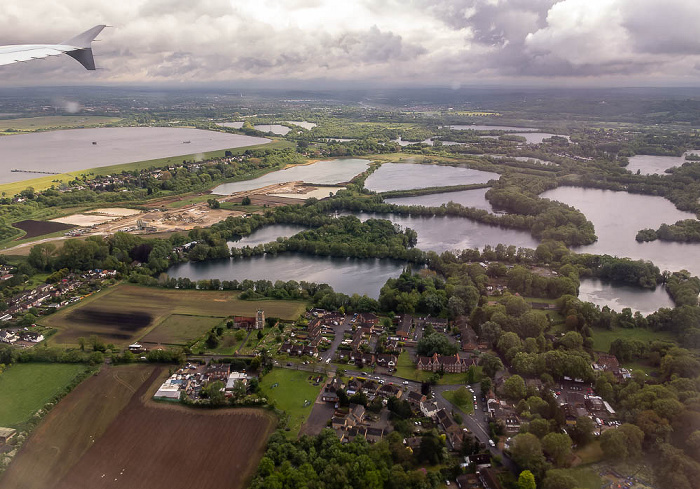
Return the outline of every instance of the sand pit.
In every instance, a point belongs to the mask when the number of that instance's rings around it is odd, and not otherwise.
[[[335,194],[340,190],[346,188],[341,186],[336,187],[332,187],[316,187],[310,188],[307,192],[305,187],[297,187],[298,192],[286,193],[275,193],[270,195],[274,197],[280,197],[298,199],[303,199],[314,198],[321,199],[329,196],[329,193]]]
[[[123,208],[100,208],[90,212],[92,213],[110,216],[123,217],[135,215],[141,213],[141,211],[135,209]]]
[[[76,214],[54,219],[50,222],[55,222],[80,226],[91,226],[118,219],[118,216],[93,215],[83,214]]]

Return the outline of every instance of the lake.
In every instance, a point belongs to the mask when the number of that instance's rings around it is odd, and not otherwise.
[[[409,206],[414,205],[429,207],[438,207],[451,201],[466,207],[472,207],[485,210],[489,212],[494,212],[493,208],[490,203],[486,198],[485,195],[489,188],[467,190],[452,192],[443,192],[418,196],[391,198],[383,199],[386,203]]]
[[[679,220],[696,218],[693,213],[680,211],[669,201],[661,197],[626,193],[617,191],[571,187],[559,187],[542,193],[540,197],[556,200],[572,206],[582,211],[594,225],[598,241],[594,244],[577,248],[576,252],[604,254],[635,259],[650,260],[662,270],[676,271],[687,268],[694,275],[700,275],[700,244],[655,241],[641,244],[634,239],[638,231],[645,228],[657,229],[662,223],[674,223]]]
[[[278,237],[289,237],[308,229],[307,227],[299,225],[283,224],[272,224],[274,225],[263,226],[247,236],[242,237],[240,240],[227,242],[228,246],[240,248],[247,246],[253,247],[258,245],[276,241]]]
[[[387,219],[403,228],[410,228],[416,231],[418,236],[416,247],[424,251],[433,251],[438,252],[476,248],[482,249],[486,245],[494,246],[501,244],[534,249],[539,245],[539,241],[532,237],[529,232],[492,226],[463,218],[451,216],[436,217],[428,216],[410,216],[374,213],[353,213],[347,212],[342,215],[354,215],[362,221],[369,219]]]
[[[644,289],[625,285],[614,285],[596,278],[583,278],[579,290],[579,297],[582,301],[591,302],[601,307],[607,306],[619,313],[623,308],[628,307],[634,312],[638,311],[646,316],[661,308],[673,308],[674,304],[665,288],[660,285],[653,290]]]
[[[61,173],[146,160],[179,156],[270,143],[269,139],[204,130],[185,128],[155,127],[126,127],[122,128],[98,128],[51,131],[0,137],[0,183],[15,182],[40,177],[40,173],[10,172],[14,169]]]
[[[217,125],[223,127],[227,127],[237,129],[241,129],[244,123],[245,122],[226,122],[224,123],[217,123]]]
[[[227,195],[242,191],[251,190],[279,183],[298,181],[315,184],[336,184],[349,181],[355,176],[366,170],[369,164],[369,160],[349,158],[341,159],[320,161],[309,165],[298,165],[282,170],[274,171],[256,179],[223,184],[213,189],[212,193],[220,195]]]
[[[310,130],[317,126],[317,124],[309,122],[303,121],[285,121],[285,122],[301,127],[305,129]]]
[[[675,156],[636,155],[629,158],[629,163],[626,169],[635,174],[639,171],[641,175],[660,174],[664,174],[667,169],[680,166],[686,162],[686,156],[692,153],[700,155],[700,150],[690,150],[679,157]]]
[[[264,124],[262,125],[257,125],[253,126],[256,130],[267,133],[270,132],[277,135],[286,135],[291,130],[289,127],[277,124]]]
[[[466,168],[446,166],[403,163],[385,163],[368,177],[364,186],[371,191],[380,192],[395,190],[405,190],[456,185],[483,183],[501,178],[499,174]]]
[[[166,272],[172,277],[181,277],[196,280],[208,279],[235,280],[241,281],[245,279],[258,280],[285,281],[292,280],[330,284],[335,291],[351,295],[355,293],[367,295],[374,298],[378,298],[380,290],[388,279],[398,277],[406,264],[400,261],[385,259],[360,259],[321,257],[292,253],[284,253],[276,256],[267,255],[241,259],[215,260],[203,262],[187,262],[173,266]]]
[[[556,163],[532,157],[520,156],[493,155],[488,155],[495,159],[510,159],[518,161],[525,162],[531,161],[542,165],[551,166],[560,166]]]
[[[452,125],[448,127],[453,130],[463,130],[486,131],[496,130],[507,131],[535,131],[538,129],[524,127],[506,126],[484,125]]]
[[[418,142],[416,141],[405,141],[400,137],[397,139],[391,141],[397,143],[402,147],[417,143],[426,144],[432,146],[435,144],[432,138],[429,138],[423,141]],[[442,145],[445,146],[461,145],[466,143],[462,143],[453,141],[441,141]]]

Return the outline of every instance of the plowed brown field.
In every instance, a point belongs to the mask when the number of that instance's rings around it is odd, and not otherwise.
[[[133,489],[172,489],[202,487],[242,488],[256,467],[268,436],[275,424],[275,418],[265,411],[253,409],[196,410],[177,405],[155,403],[149,399],[166,373],[161,367],[107,367],[96,377],[91,378],[70,394],[50,414],[22,449],[0,482],[2,489],[94,489],[119,487]],[[139,369],[140,378],[149,376],[140,383],[124,378],[126,368]],[[70,413],[77,408],[91,419],[85,420]],[[126,405],[121,402],[125,389],[130,395]],[[76,435],[74,441],[65,438],[72,430]],[[105,424],[96,413],[104,413],[108,420]],[[115,402],[123,408],[114,416]],[[96,429],[86,428],[85,423],[95,423]],[[80,408],[89,404],[91,409]]]

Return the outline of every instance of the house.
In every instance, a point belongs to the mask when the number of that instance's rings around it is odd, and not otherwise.
[[[440,409],[436,414],[436,418],[437,422],[444,431],[449,434],[452,433],[458,433],[462,431],[459,427],[444,409]]]
[[[446,434],[446,442],[447,446],[450,450],[458,452],[462,449],[464,436],[467,434],[463,431],[451,431]]]
[[[420,412],[426,417],[432,418],[436,415],[439,408],[436,402],[432,401],[420,402]]]
[[[408,314],[402,314],[399,318],[396,334],[400,339],[406,339],[410,337],[410,332],[413,322],[413,317]]]
[[[359,424],[363,421],[365,414],[365,410],[364,406],[357,404],[350,404],[350,411],[348,415],[349,420],[354,424]]]
[[[38,343],[44,340],[44,336],[41,334],[35,331],[28,331],[20,333],[20,336],[23,341],[26,341],[34,343]]]
[[[355,359],[356,364],[360,367],[373,366],[375,363],[375,356],[370,353],[364,353],[358,352]]]
[[[8,443],[11,438],[15,436],[16,432],[16,430],[12,428],[10,428],[0,427],[0,445]]]
[[[357,322],[362,324],[366,324],[376,326],[379,322],[379,317],[373,313],[360,313],[357,317]]]
[[[378,354],[376,360],[377,365],[383,367],[391,369],[395,369],[398,361],[397,356],[392,354]]]
[[[234,328],[251,329],[255,329],[257,322],[257,317],[234,316]]]
[[[180,385],[172,382],[172,378],[163,383],[153,397],[156,399],[172,400],[177,401],[180,397]]]
[[[372,380],[369,380],[363,384],[361,390],[364,394],[368,396],[369,399],[373,399],[376,395],[379,385],[378,383]]]
[[[355,394],[360,390],[362,386],[362,382],[358,380],[353,379],[348,381],[347,386],[346,393],[349,397]]]
[[[12,344],[16,342],[19,338],[15,332],[8,330],[0,330],[0,342],[5,343]]]
[[[377,394],[383,398],[387,399],[391,397],[396,397],[394,398],[400,399],[403,393],[403,389],[398,385],[393,384],[385,384],[381,386],[377,392]]]
[[[339,397],[337,393],[338,390],[342,389],[342,385],[339,380],[335,377],[325,385],[321,397],[322,401],[335,403],[339,401]]]
[[[331,420],[331,427],[335,430],[342,430],[346,429],[349,425],[348,424],[348,418],[344,417],[333,416]]]
[[[244,372],[237,372],[235,371],[230,373],[226,384],[225,391],[233,391],[236,385],[236,383],[240,382],[244,385],[247,385],[248,377]]]
[[[419,370],[435,372],[443,371],[447,373],[466,373],[472,363],[472,362],[462,358],[457,354],[450,356],[443,356],[436,353],[431,357],[419,357],[417,367]]]
[[[416,391],[409,391],[406,397],[406,399],[414,410],[420,410],[420,404],[426,400],[426,396]]]
[[[366,429],[365,436],[366,440],[370,443],[375,443],[381,441],[385,433],[383,429],[370,427]]]
[[[210,382],[217,381],[217,380],[222,381],[226,383],[228,380],[230,372],[230,364],[224,363],[216,364],[210,363],[206,369],[206,374],[208,377]]]

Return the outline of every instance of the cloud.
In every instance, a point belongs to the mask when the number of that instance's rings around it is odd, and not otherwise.
[[[0,44],[58,42],[101,22],[114,26],[99,37],[103,40],[95,45],[99,72],[86,72],[68,57],[0,68],[0,84],[13,85],[32,83],[135,83],[158,82],[193,83],[214,81],[267,80],[352,80],[399,84],[471,84],[487,82],[527,82],[562,78],[583,80],[628,77],[632,80],[680,78],[697,85],[700,60],[700,37],[695,34],[693,21],[700,17],[700,3],[693,0],[536,0],[296,0],[259,0],[255,2],[232,0],[124,0],[111,2],[88,0],[35,0],[31,1],[5,0],[0,25]]]

